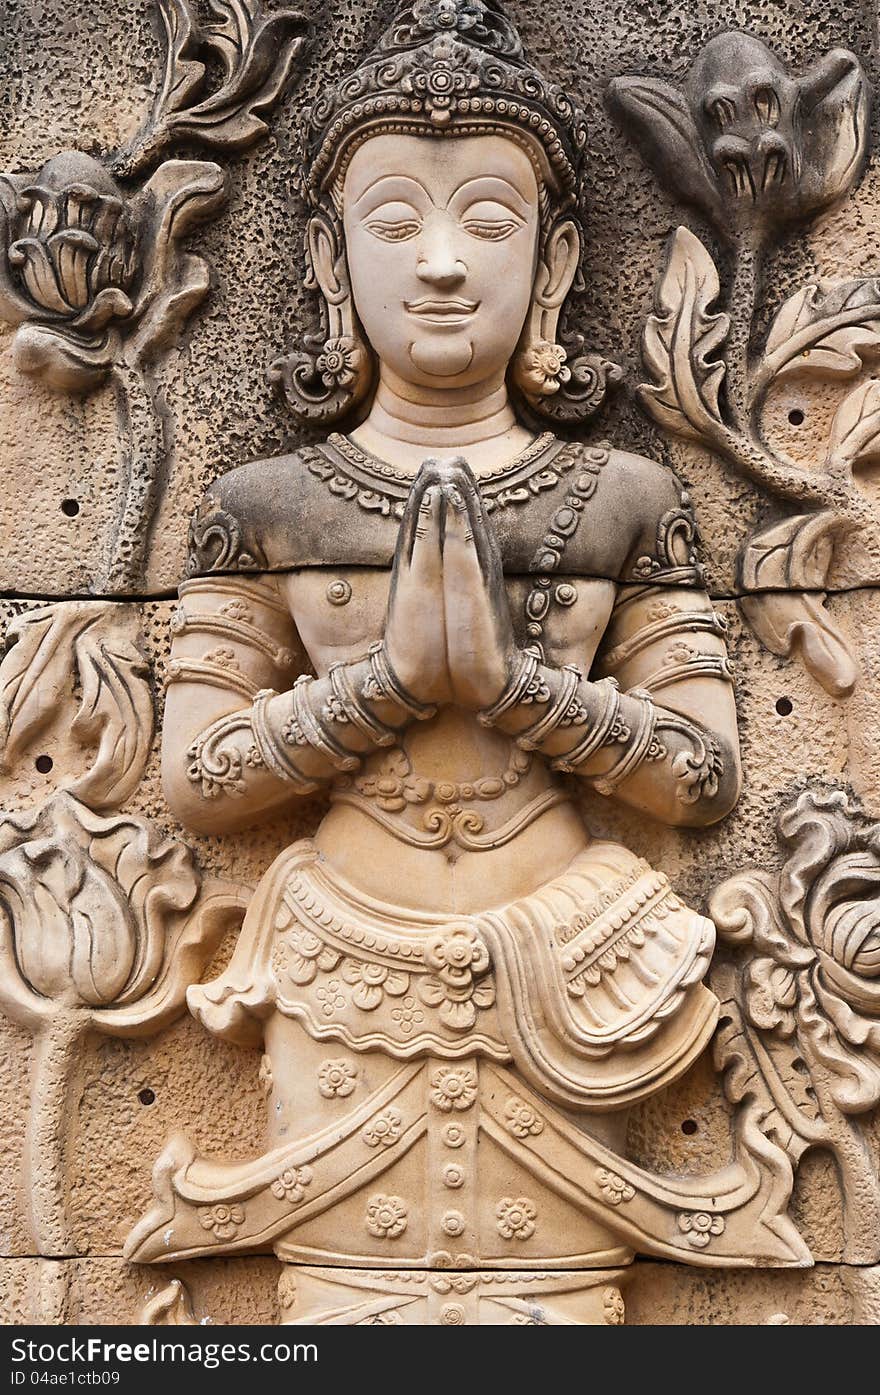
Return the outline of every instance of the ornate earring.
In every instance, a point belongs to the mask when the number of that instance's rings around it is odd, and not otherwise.
[[[597,354],[582,352],[584,340],[582,335],[563,335],[570,347],[541,338],[533,339],[527,333],[521,341],[511,363],[510,374],[511,386],[518,390],[533,413],[555,422],[569,424],[582,423],[594,415],[604,400],[609,386],[622,378],[622,368]]]
[[[543,338],[520,345],[512,364],[513,381],[527,399],[548,397],[558,392],[562,384],[571,380],[571,371],[567,364],[567,355],[564,347]]]
[[[325,337],[324,329],[304,334],[302,348],[275,360],[268,369],[267,380],[285,399],[293,414],[302,422],[328,424],[346,416],[369,392],[373,378],[373,357],[352,316],[350,332]]]

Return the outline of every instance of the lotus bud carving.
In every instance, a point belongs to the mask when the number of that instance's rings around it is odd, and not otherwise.
[[[713,38],[698,55],[681,88],[657,79],[627,76],[616,79],[610,87],[611,100],[623,120],[632,127],[646,157],[672,191],[700,208],[725,238],[763,242],[777,225],[811,216],[847,192],[859,174],[865,157],[868,129],[868,84],[858,59],[849,50],[834,48],[800,77],[792,77],[778,57],[760,39],[733,30]]]
[[[40,809],[0,816],[0,1009],[33,1033],[31,1115],[25,1146],[25,1171],[30,1180],[29,1195],[31,1230],[37,1254],[64,1254],[70,1249],[64,1213],[67,1177],[63,1149],[73,1121],[68,1117],[75,1095],[72,1082],[83,1035],[90,1030],[122,1037],[146,1036],[163,1028],[184,1010],[186,989],[197,977],[224,933],[242,919],[242,894],[218,883],[204,883],[186,846],[162,836],[151,823],[133,816],[102,816],[62,791]]]
[[[100,384],[114,366],[143,364],[167,345],[210,288],[205,261],[178,248],[179,241],[197,219],[203,219],[219,207],[225,195],[225,179],[218,165],[192,161],[166,161],[138,192],[125,194],[101,161],[79,151],[65,151],[51,158],[37,174],[0,176],[0,227],[5,237],[5,256],[0,256],[0,317],[19,327],[12,347],[17,366],[23,371],[44,377],[52,386],[69,391],[87,391]]]

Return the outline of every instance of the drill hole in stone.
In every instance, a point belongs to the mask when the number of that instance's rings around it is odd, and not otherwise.
[[[45,775],[50,773],[53,768],[54,763],[51,757],[46,754],[40,754],[35,761],[35,767],[38,772]]]
[[[796,408],[789,411],[788,416],[789,423],[793,426],[799,426],[803,424],[805,417],[803,410]]]
[[[692,1119],[685,1119],[681,1125],[681,1132],[687,1136],[694,1136],[698,1131],[698,1125],[696,1121]]]
[[[155,1093],[150,1087],[145,1087],[138,1092],[138,1101],[144,1106],[151,1106],[155,1101]]]
[[[72,518],[77,516],[80,510],[80,505],[77,500],[68,498],[63,500],[61,504],[62,511],[67,517]]]
[[[777,714],[784,717],[790,715],[793,710],[793,703],[788,697],[781,697],[776,700],[775,707]]]

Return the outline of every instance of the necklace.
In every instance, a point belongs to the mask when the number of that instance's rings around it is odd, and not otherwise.
[[[401,519],[414,478],[360,449],[348,437],[333,432],[323,444],[301,449],[300,455],[310,472],[325,483],[331,493],[356,502],[364,510]],[[583,447],[562,442],[549,432],[543,434],[513,460],[479,477],[480,490],[487,512],[526,502],[546,490],[554,488],[563,475],[575,466]]]

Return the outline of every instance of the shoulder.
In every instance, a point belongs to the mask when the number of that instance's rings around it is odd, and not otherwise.
[[[655,579],[686,584],[700,584],[702,579],[697,553],[697,525],[690,498],[679,479],[669,467],[643,456],[609,447],[597,490],[598,502],[618,540],[620,574],[623,579],[647,581]]]
[[[187,575],[193,576],[217,572],[257,571],[297,562],[296,556],[278,558],[276,539],[279,533],[288,538],[296,538],[303,509],[303,479],[308,472],[309,447],[291,453],[248,462],[216,478],[206,491],[190,523],[187,564]]]

